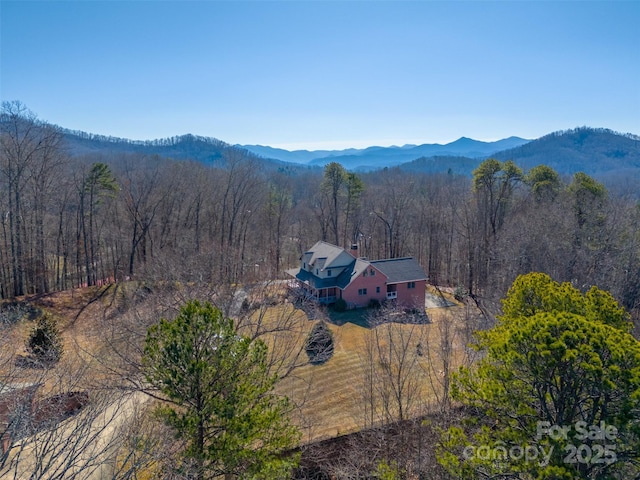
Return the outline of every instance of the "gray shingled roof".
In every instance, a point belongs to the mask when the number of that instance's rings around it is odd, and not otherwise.
[[[337,278],[337,285],[342,289],[346,288],[350,284],[352,280],[356,278],[369,266],[369,262],[365,261],[361,259],[355,259]]]
[[[319,278],[312,273],[299,268],[287,270],[288,274],[316,288],[338,287],[344,289],[359,275],[370,265],[376,268],[387,278],[386,283],[390,284],[414,281],[427,280],[427,275],[417,261],[411,257],[400,258],[371,261],[354,257],[344,249],[323,241],[319,241],[311,249],[304,253],[301,259],[315,268],[347,267],[337,277]]]
[[[387,278],[387,283],[399,283],[403,282],[425,280],[427,279],[427,275],[417,261],[411,257],[406,257],[404,258],[386,259],[382,260],[372,261],[369,263],[381,271]]]
[[[303,260],[308,264],[320,269],[343,266],[347,265],[353,261],[354,257],[345,250],[332,244],[322,241],[318,241],[312,248],[303,254]],[[334,264],[337,260],[339,262]]]

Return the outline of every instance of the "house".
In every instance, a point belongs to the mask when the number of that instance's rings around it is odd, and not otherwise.
[[[308,297],[322,304],[333,304],[338,299],[343,299],[350,308],[367,307],[373,299],[381,302],[392,301],[405,308],[424,308],[427,275],[416,260],[410,257],[378,260],[372,261],[357,256],[357,246],[353,246],[350,251],[323,241],[319,241],[300,257],[300,268],[291,269],[286,272],[294,279],[293,283]]]

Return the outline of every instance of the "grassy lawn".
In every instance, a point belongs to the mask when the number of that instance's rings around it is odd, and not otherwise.
[[[293,419],[303,432],[303,444],[353,432],[371,425],[372,419],[384,418],[379,399],[371,401],[372,388],[379,388],[370,379],[371,368],[383,365],[377,360],[372,360],[371,346],[377,335],[381,347],[389,351],[397,341],[406,341],[408,356],[414,363],[410,375],[417,389],[408,415],[420,415],[428,405],[433,405],[438,384],[433,380],[440,367],[437,352],[443,325],[453,325],[457,330],[464,319],[464,306],[427,309],[430,323],[414,324],[389,323],[370,328],[367,319],[374,310],[364,309],[336,312],[330,309],[309,310],[310,315],[286,302],[264,307],[260,325],[273,331],[264,337],[274,359],[284,359],[283,366],[290,357],[297,366],[277,386],[277,391],[288,396],[296,407],[293,412]],[[57,376],[69,375],[75,390],[84,390],[101,381],[103,365],[96,364],[95,354],[100,356],[109,332],[109,318],[128,321],[130,313],[120,310],[117,296],[87,289],[74,292],[62,292],[38,303],[61,317],[60,325],[65,346],[65,353],[62,360],[49,374],[41,390],[41,394],[53,394],[58,388]],[[334,355],[322,365],[309,365],[304,348],[305,339],[315,323],[322,318],[326,319],[334,338]],[[12,366],[12,357],[22,351],[26,335],[33,322],[24,321],[7,330],[3,341],[5,366]],[[156,304],[160,297],[170,303],[168,298],[153,296],[136,305],[136,311],[143,316],[159,317]],[[452,339],[456,357],[460,357],[464,351],[464,342],[458,337]],[[43,372],[20,372],[24,381],[29,381],[28,374],[39,375]],[[134,323],[127,328],[139,328]],[[256,328],[256,324],[244,328]],[[426,353],[432,349],[433,355]]]
[[[371,313],[371,309],[357,309],[347,310],[343,312],[339,312],[327,307],[326,312],[329,322],[337,326],[342,326],[348,323],[365,328],[369,328],[368,317]]]
[[[381,422],[385,416],[380,398],[372,399],[370,395],[372,388],[369,373],[373,364],[379,361],[370,355],[372,342],[377,340],[384,351],[390,351],[390,344],[404,341],[407,345],[407,357],[414,363],[407,377],[416,387],[409,415],[420,415],[433,406],[437,397],[433,389],[439,389],[438,376],[442,366],[437,350],[443,330],[442,326],[448,323],[451,328],[455,369],[465,353],[465,341],[458,335],[464,315],[464,307],[456,306],[449,308],[427,309],[431,323],[419,324],[389,323],[373,328],[368,327],[367,318],[372,311],[364,309],[336,312],[329,309],[316,312],[312,320],[305,320],[304,329],[308,332],[324,313],[334,337],[334,354],[326,363],[318,365],[307,364],[299,367],[277,386],[277,390],[286,395],[299,407],[294,414],[294,420],[303,432],[302,442],[307,443],[353,432],[371,426],[371,418]]]

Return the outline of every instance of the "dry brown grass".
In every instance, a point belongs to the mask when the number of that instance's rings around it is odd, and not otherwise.
[[[307,361],[303,343],[316,320],[310,321],[303,311],[294,309],[290,302],[263,309],[258,320],[266,331],[284,321],[291,332],[277,331],[263,336],[275,357],[286,358],[281,367],[296,366],[277,386],[277,391],[288,396],[297,407],[292,415],[303,432],[302,442],[307,443],[357,431],[367,426],[366,393],[368,389],[367,372],[370,366],[367,350],[367,339],[372,337],[373,330],[350,323],[329,326],[334,335],[335,350],[332,359],[321,365],[311,365]],[[65,353],[60,363],[47,374],[46,385],[42,392],[54,394],[64,373],[78,385],[73,390],[96,384],[100,370],[97,359],[104,344],[103,321],[108,310],[115,312],[104,289],[93,288],[59,293],[35,300],[36,305],[51,311],[61,318],[60,327],[64,343]],[[416,355],[418,342],[436,348],[440,340],[441,330],[438,325],[447,321],[459,328],[464,318],[464,307],[459,305],[451,308],[428,309],[428,313],[431,323],[419,325],[393,325],[398,335],[412,331],[415,336],[410,343],[411,354]],[[432,406],[436,399],[433,388],[438,388],[437,372],[441,369],[437,356],[422,355],[416,358],[418,367],[416,374],[420,377],[420,400],[416,402],[411,414],[422,414],[426,406]],[[17,346],[13,354],[20,354],[32,322],[22,322],[6,332],[5,343]],[[455,340],[455,363],[463,362],[464,342],[459,335]],[[24,381],[41,376],[41,372],[30,372],[24,369],[19,380]],[[11,363],[4,362],[6,369],[12,367]]]
[[[303,444],[358,431],[369,424],[367,409],[369,390],[367,372],[371,367],[367,347],[368,338],[373,339],[374,331],[351,323],[346,323],[340,326],[329,325],[334,335],[335,350],[332,358],[324,364],[317,365],[308,364],[301,367],[277,386],[278,391],[288,396],[300,407],[296,413],[295,418],[303,433]],[[464,306],[427,310],[432,323],[419,325],[403,324],[393,324],[390,333],[385,332],[379,336],[380,343],[384,344],[395,336],[412,335],[407,352],[411,355],[416,356],[418,342],[436,349],[439,344],[441,332],[440,322],[452,322],[452,333],[457,332],[454,339],[453,369],[462,362],[466,351],[459,327],[464,317]],[[409,415],[422,415],[438,400],[433,390],[440,388],[438,375],[442,373],[442,364],[436,353],[416,357],[416,366],[411,374],[419,384],[419,399],[414,402]],[[314,321],[308,321],[307,332],[311,329]],[[388,328],[385,324],[377,329]],[[378,418],[381,407],[378,403]]]
[[[44,369],[18,367],[15,359],[26,354],[25,343],[35,323],[25,318],[3,330],[2,349],[2,358],[0,364],[0,373],[7,383],[37,382],[41,384],[38,395],[42,397],[56,394],[62,391],[84,390],[95,384],[96,372],[96,359],[102,343],[99,318],[103,315],[104,306],[99,300],[104,289],[90,288],[55,293],[50,295],[18,299],[30,303],[44,311],[52,313],[58,321],[58,326],[64,348],[64,354],[59,362]]]

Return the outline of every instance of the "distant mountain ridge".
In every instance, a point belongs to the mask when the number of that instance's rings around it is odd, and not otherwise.
[[[621,134],[608,129],[582,127],[574,129],[555,132],[517,147],[493,153],[489,156],[502,161],[512,160],[525,171],[542,164],[548,165],[562,175],[571,175],[579,171],[598,178],[626,176],[640,177],[640,136],[632,134]],[[423,157],[401,165],[397,168],[409,171],[428,173],[444,173],[449,172],[466,175],[470,175],[480,162],[473,158],[449,156],[445,157]]]
[[[550,166],[563,175],[571,175],[579,170],[599,178],[614,177],[640,178],[640,135],[624,134],[601,128],[580,127],[575,129],[554,132],[532,141],[512,137],[495,142],[482,142],[464,137],[445,145],[433,144],[339,150],[303,151],[290,152],[270,147],[232,145],[211,137],[203,137],[190,134],[149,141],[130,140],[62,129],[69,153],[73,155],[133,153],[138,153],[175,159],[199,161],[209,165],[221,165],[226,154],[235,152],[261,163],[265,169],[278,169],[291,172],[302,169],[321,169],[323,165],[331,161],[339,162],[349,170],[369,171],[393,167],[408,171],[426,173],[452,173],[470,176],[475,168],[486,158],[492,157],[502,160],[512,160],[525,171],[537,165],[544,164]]]
[[[188,134],[161,139],[140,141],[62,129],[66,141],[68,152],[75,156],[96,153],[138,153],[159,156],[179,160],[193,160],[213,165],[221,162],[225,153],[234,150],[241,151],[246,155],[267,164],[280,165],[284,163],[275,159],[266,160],[240,147],[236,147],[215,138]]]
[[[512,136],[508,138],[493,142],[485,142],[463,137],[453,142],[446,144],[430,144],[383,147],[374,146],[363,149],[327,150],[312,151],[304,150],[290,151],[257,145],[243,145],[242,147],[260,156],[291,162],[322,166],[332,162],[338,162],[348,169],[365,169],[369,170],[399,165],[421,157],[446,156],[460,156],[472,158],[481,158],[506,149],[511,149],[530,142],[530,140]]]

